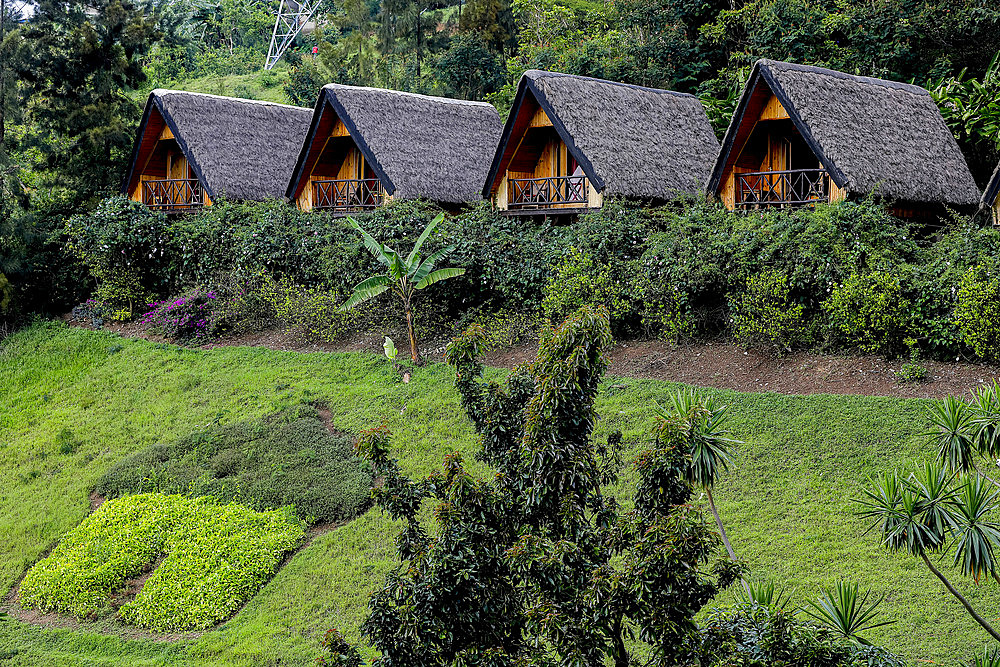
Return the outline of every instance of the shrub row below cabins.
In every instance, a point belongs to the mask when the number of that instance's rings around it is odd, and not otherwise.
[[[700,200],[654,209],[613,202],[566,225],[517,220],[482,204],[448,218],[429,241],[426,251],[456,245],[450,264],[466,268],[466,275],[435,286],[417,305],[421,322],[461,324],[488,319],[498,330],[523,328],[545,316],[556,320],[581,304],[598,302],[609,306],[616,335],[686,340],[731,336],[741,344],[781,351],[799,348],[840,349],[895,356],[905,353],[941,359],[963,356],[1000,361],[1000,232],[959,217],[935,237],[927,237],[918,226],[893,219],[875,202],[846,202],[810,210],[774,210],[745,215]],[[250,329],[291,322],[304,336],[331,340],[358,326],[372,327],[396,315],[390,310],[368,314],[365,323],[336,311],[354,285],[376,270],[356,233],[343,220],[316,213],[302,213],[280,202],[246,203],[223,201],[197,215],[169,219],[121,197],[105,201],[94,214],[76,217],[67,225],[65,243],[95,278],[95,300],[106,318],[127,319],[139,316],[155,299],[175,295],[156,316],[169,334],[179,338],[217,335],[227,327]],[[357,218],[378,240],[405,248],[438,210],[423,202],[397,202]],[[177,328],[190,302],[205,330]],[[194,287],[201,296],[177,306],[176,296]]]

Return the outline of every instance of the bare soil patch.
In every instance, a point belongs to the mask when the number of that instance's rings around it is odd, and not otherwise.
[[[770,392],[799,395],[823,393],[836,394],[890,396],[914,398],[939,398],[949,395],[965,395],[973,388],[1000,378],[1000,367],[981,363],[920,361],[929,370],[926,381],[919,383],[903,383],[895,376],[906,360],[888,360],[873,356],[824,354],[815,352],[796,352],[780,358],[766,352],[745,350],[729,342],[708,342],[674,345],[659,340],[635,340],[616,343],[608,353],[609,373],[618,376],[653,379],[746,392]],[[359,352],[382,353],[383,332],[360,332],[335,343],[308,343],[287,332],[271,330],[223,338],[203,347],[207,349],[224,346],[255,346],[295,352]],[[510,368],[534,358],[537,346],[529,344],[484,354],[484,363],[497,367]],[[448,337],[440,335],[421,341],[422,351],[427,361],[442,361]],[[124,336],[163,341],[133,324],[105,326]]]

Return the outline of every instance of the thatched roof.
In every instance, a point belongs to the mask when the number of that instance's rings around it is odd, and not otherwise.
[[[928,91],[915,85],[851,75],[827,69],[761,59],[756,63],[725,138],[710,184],[710,191],[716,191],[727,164],[731,162],[734,140],[742,124],[749,100],[762,85],[769,88],[785,108],[798,131],[837,184],[851,195],[863,195],[872,192],[897,200],[965,206],[978,203],[979,193],[963,155]]]
[[[274,103],[179,91],[157,89],[150,94],[136,137],[130,170],[122,190],[126,192],[132,189],[142,167],[141,152],[144,137],[155,139],[164,122],[173,131],[176,141],[211,198],[224,194],[232,199],[253,200],[282,197],[311,118],[309,109]]]
[[[991,208],[995,206],[1000,198],[1000,163],[998,165],[985,189],[981,203],[984,208]]]
[[[535,109],[540,106],[549,118],[560,137],[597,190],[608,196],[669,200],[681,193],[700,193],[708,177],[719,146],[702,104],[692,95],[590,78],[529,69],[523,76],[484,190],[488,197],[498,186]]]
[[[463,203],[480,199],[480,190],[501,131],[499,113],[488,103],[457,100],[383,89],[330,84],[322,90],[313,113],[313,117],[285,195],[293,200],[304,186],[312,165],[322,148],[321,126],[330,126],[323,120],[333,114],[343,122],[353,140],[382,183],[387,193],[398,199],[424,198],[443,203]]]

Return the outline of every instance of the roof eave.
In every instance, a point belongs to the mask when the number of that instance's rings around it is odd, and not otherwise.
[[[141,119],[137,128],[133,144],[132,154],[129,163],[129,168],[125,174],[121,187],[121,193],[127,197],[130,190],[130,186],[141,146],[143,134],[151,112],[155,93],[150,93],[147,99]]]

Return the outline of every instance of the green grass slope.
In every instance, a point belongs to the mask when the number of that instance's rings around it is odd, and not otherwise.
[[[247,74],[213,75],[164,83],[160,87],[199,93],[243,98],[287,104],[291,103],[284,90],[289,77],[288,69],[277,68],[269,71],[264,70]],[[139,102],[144,103],[144,94]]]
[[[437,363],[418,370],[406,385],[382,358],[363,354],[303,354],[251,348],[184,349],[50,324],[38,324],[0,344],[0,536],[0,592],[9,592],[30,565],[88,513],[91,486],[116,461],[152,443],[172,440],[214,420],[224,422],[262,416],[302,400],[321,400],[331,408],[336,428],[354,432],[383,421],[389,425],[401,464],[413,475],[429,474],[449,451],[473,452],[476,439],[459,406],[448,367]],[[884,554],[850,505],[869,473],[903,467],[930,454],[916,435],[926,427],[921,401],[845,396],[802,397],[713,391],[732,408],[734,434],[745,442],[716,496],[736,550],[759,574],[772,576],[795,588],[797,602],[815,595],[818,587],[847,577],[886,596],[885,615],[898,622],[871,633],[870,638],[917,660],[949,665],[981,648],[987,637],[921,565],[907,557]],[[205,634],[168,643],[99,634],[100,625],[84,624],[78,630],[41,628],[0,616],[0,661],[5,665],[308,665],[314,660],[323,631],[335,624],[356,640],[370,591],[393,566],[395,526],[376,510],[318,538],[302,551],[234,618]],[[619,428],[632,437],[645,433],[653,421],[648,406],[676,387],[659,381],[608,378],[598,400],[600,434]],[[1000,587],[994,584],[977,587],[955,575],[955,582],[990,619],[1000,615]],[[627,499],[632,480],[624,477],[617,492]]]

